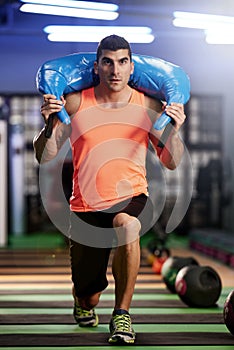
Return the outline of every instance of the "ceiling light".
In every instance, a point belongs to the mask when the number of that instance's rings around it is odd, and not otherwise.
[[[52,41],[67,42],[98,42],[106,36],[113,34],[123,36],[131,43],[151,43],[155,38],[152,33],[152,29],[148,27],[142,27],[134,26],[136,27],[124,26],[48,26],[43,29],[48,34],[48,40]]]
[[[183,27],[187,28],[200,29],[204,30],[206,37],[206,42],[210,44],[234,44],[234,17],[230,16],[215,15],[198,13],[185,12],[175,11],[174,16],[173,24],[178,27]]]
[[[173,25],[176,27],[188,28],[197,29],[207,29],[210,24],[208,22],[204,21],[200,21],[188,19],[182,18],[176,18],[174,19],[173,20]]]
[[[234,26],[233,26],[232,30],[222,30],[220,31],[219,29],[213,30],[208,30],[204,33],[206,33],[206,42],[209,44],[218,44],[229,45],[233,45],[234,43]]]
[[[234,25],[234,17],[228,16],[215,15],[198,13],[176,11],[173,13],[175,18],[172,23],[176,26],[191,28],[208,29],[206,28],[217,26],[217,25],[232,24]]]
[[[64,0],[20,0],[21,2],[26,3],[36,4],[47,5],[61,6],[65,7],[78,8],[89,9],[98,10],[109,11],[113,11],[113,12],[118,10],[118,5],[117,5],[110,3],[95,2],[89,1],[84,1]]]
[[[85,37],[83,33],[77,34],[72,33],[71,35],[61,34],[56,33],[52,33],[48,35],[48,39],[49,41],[58,42],[99,42],[102,38],[106,36],[107,35],[102,35],[98,33],[90,33],[89,35],[85,34]],[[127,33],[126,33],[124,37],[128,42],[133,43],[149,43],[153,42],[154,38],[155,37],[151,34],[137,34],[137,38],[135,34]]]
[[[97,32],[103,34],[110,34],[114,32],[118,32],[118,33],[123,35],[127,33],[142,34],[148,34],[152,32],[152,30],[150,27],[132,26],[80,26],[60,25],[49,25],[44,28],[44,32],[47,33],[51,33],[55,32],[60,33],[67,33],[69,34],[74,33],[78,34],[82,32],[84,33]]]
[[[87,18],[91,19],[108,20],[114,20],[119,16],[118,12],[99,10],[86,9],[80,8],[69,7],[57,6],[49,5],[29,4],[24,4],[20,7],[20,11],[30,13],[44,14],[51,15],[66,16],[70,17]]]

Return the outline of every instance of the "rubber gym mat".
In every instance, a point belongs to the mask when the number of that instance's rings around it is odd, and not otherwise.
[[[191,314],[170,314],[155,314],[155,309],[153,310],[154,314],[136,314],[133,309],[132,320],[134,324],[179,324],[189,323],[192,324],[223,324],[223,318],[221,313],[211,314],[193,314],[192,319],[191,318]],[[69,315],[63,314],[63,317],[61,319],[61,315],[41,314],[30,314],[30,324],[38,324],[36,325],[45,324],[73,324],[75,323],[74,319],[69,310],[68,309]],[[29,314],[18,314],[20,315],[14,313],[13,315],[5,314],[1,314],[0,325],[5,324],[3,325],[15,324],[13,325],[28,324],[29,322]],[[111,311],[110,309],[108,314],[100,314],[98,309],[97,311],[99,316],[99,324],[109,323]]]
[[[147,346],[147,350],[188,350],[187,346],[179,345],[181,346],[161,346],[155,345],[157,346]],[[213,345],[203,346],[193,346],[193,345],[189,347],[189,350],[220,350],[220,346]],[[58,349],[58,347],[48,347],[44,346],[46,347],[30,347],[30,350],[58,350]],[[1,350],[28,350],[28,347],[1,347]],[[84,346],[86,347],[82,347],[82,349],[87,350],[103,350],[103,346]],[[77,350],[80,348],[74,347],[67,347],[61,346],[59,350]],[[233,346],[231,345],[222,345],[222,350],[233,350]],[[104,350],[113,350],[113,346],[105,346]],[[132,345],[130,350],[139,350],[139,347]],[[122,349],[126,350],[126,346],[118,346],[118,349]]]
[[[0,341],[0,346],[48,346],[90,346],[106,346],[109,334],[101,332],[89,332],[84,333],[48,334],[1,334]],[[234,345],[234,341],[233,336],[225,332],[203,332],[202,334],[199,332],[174,332],[160,333],[155,330],[155,333],[142,333],[140,332],[137,334],[136,345],[140,346],[157,345],[188,345],[186,346],[195,345]],[[224,350],[221,346],[220,350]]]
[[[0,257],[0,342],[1,350],[58,350],[76,350],[81,348],[85,350],[114,349],[108,345],[108,324],[113,307],[114,297],[113,280],[109,268],[108,272],[109,286],[102,296],[100,303],[97,308],[100,324],[96,329],[81,329],[74,321],[72,314],[73,303],[71,295],[71,284],[68,251],[60,249],[61,250],[19,251],[6,251]],[[141,350],[143,346],[147,346],[147,350],[187,350],[189,345],[189,350],[234,350],[234,337],[229,332],[223,322],[223,303],[230,289],[223,288],[217,307],[207,308],[190,308],[182,302],[176,294],[171,294],[166,288],[160,275],[153,274],[151,267],[142,263],[135,291],[131,309],[132,320],[137,334],[136,342],[132,349]]]

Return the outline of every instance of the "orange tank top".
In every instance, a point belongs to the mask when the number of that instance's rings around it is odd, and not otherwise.
[[[96,103],[94,88],[81,91],[81,104],[79,109],[71,121],[72,131],[70,138],[73,156],[73,165],[74,169],[73,178],[73,191],[70,200],[70,207],[72,211],[82,211],[80,212],[103,210],[108,208],[124,200],[143,193],[148,195],[146,176],[145,161],[149,138],[149,132],[152,126],[152,123],[145,110],[144,105],[144,94],[133,89],[131,98],[128,104],[123,107],[110,109]]]

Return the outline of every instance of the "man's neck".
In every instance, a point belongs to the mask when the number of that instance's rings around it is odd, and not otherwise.
[[[98,104],[102,104],[106,108],[120,108],[128,104],[130,100],[132,94],[132,90],[128,85],[124,90],[118,91],[109,91],[111,90],[105,91],[102,87],[98,86],[97,85],[94,89],[95,97]]]

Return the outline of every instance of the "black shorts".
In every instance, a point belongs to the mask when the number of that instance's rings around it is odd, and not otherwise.
[[[129,200],[126,200],[119,203],[106,210],[102,211],[88,212],[74,212],[78,217],[85,222],[93,226],[105,228],[113,228],[113,220],[115,216],[119,213],[126,213],[137,218],[141,221],[140,215],[144,208],[146,204],[148,198],[145,194],[141,194],[133,197]],[[143,222],[140,223],[143,224]]]
[[[89,212],[75,212],[71,221],[70,250],[72,274],[72,280],[74,284],[75,290],[78,297],[88,296],[101,291],[107,287],[108,283],[106,276],[106,272],[108,264],[110,252],[112,247],[111,243],[115,234],[113,227],[113,220],[116,214],[121,213],[125,213],[138,218],[141,223],[143,233],[151,228],[151,220],[153,216],[152,212],[153,208],[150,200],[146,195],[142,194],[134,197],[130,200],[122,202],[105,211]],[[79,227],[73,224],[78,216],[80,223]],[[91,236],[92,242],[89,244]]]

